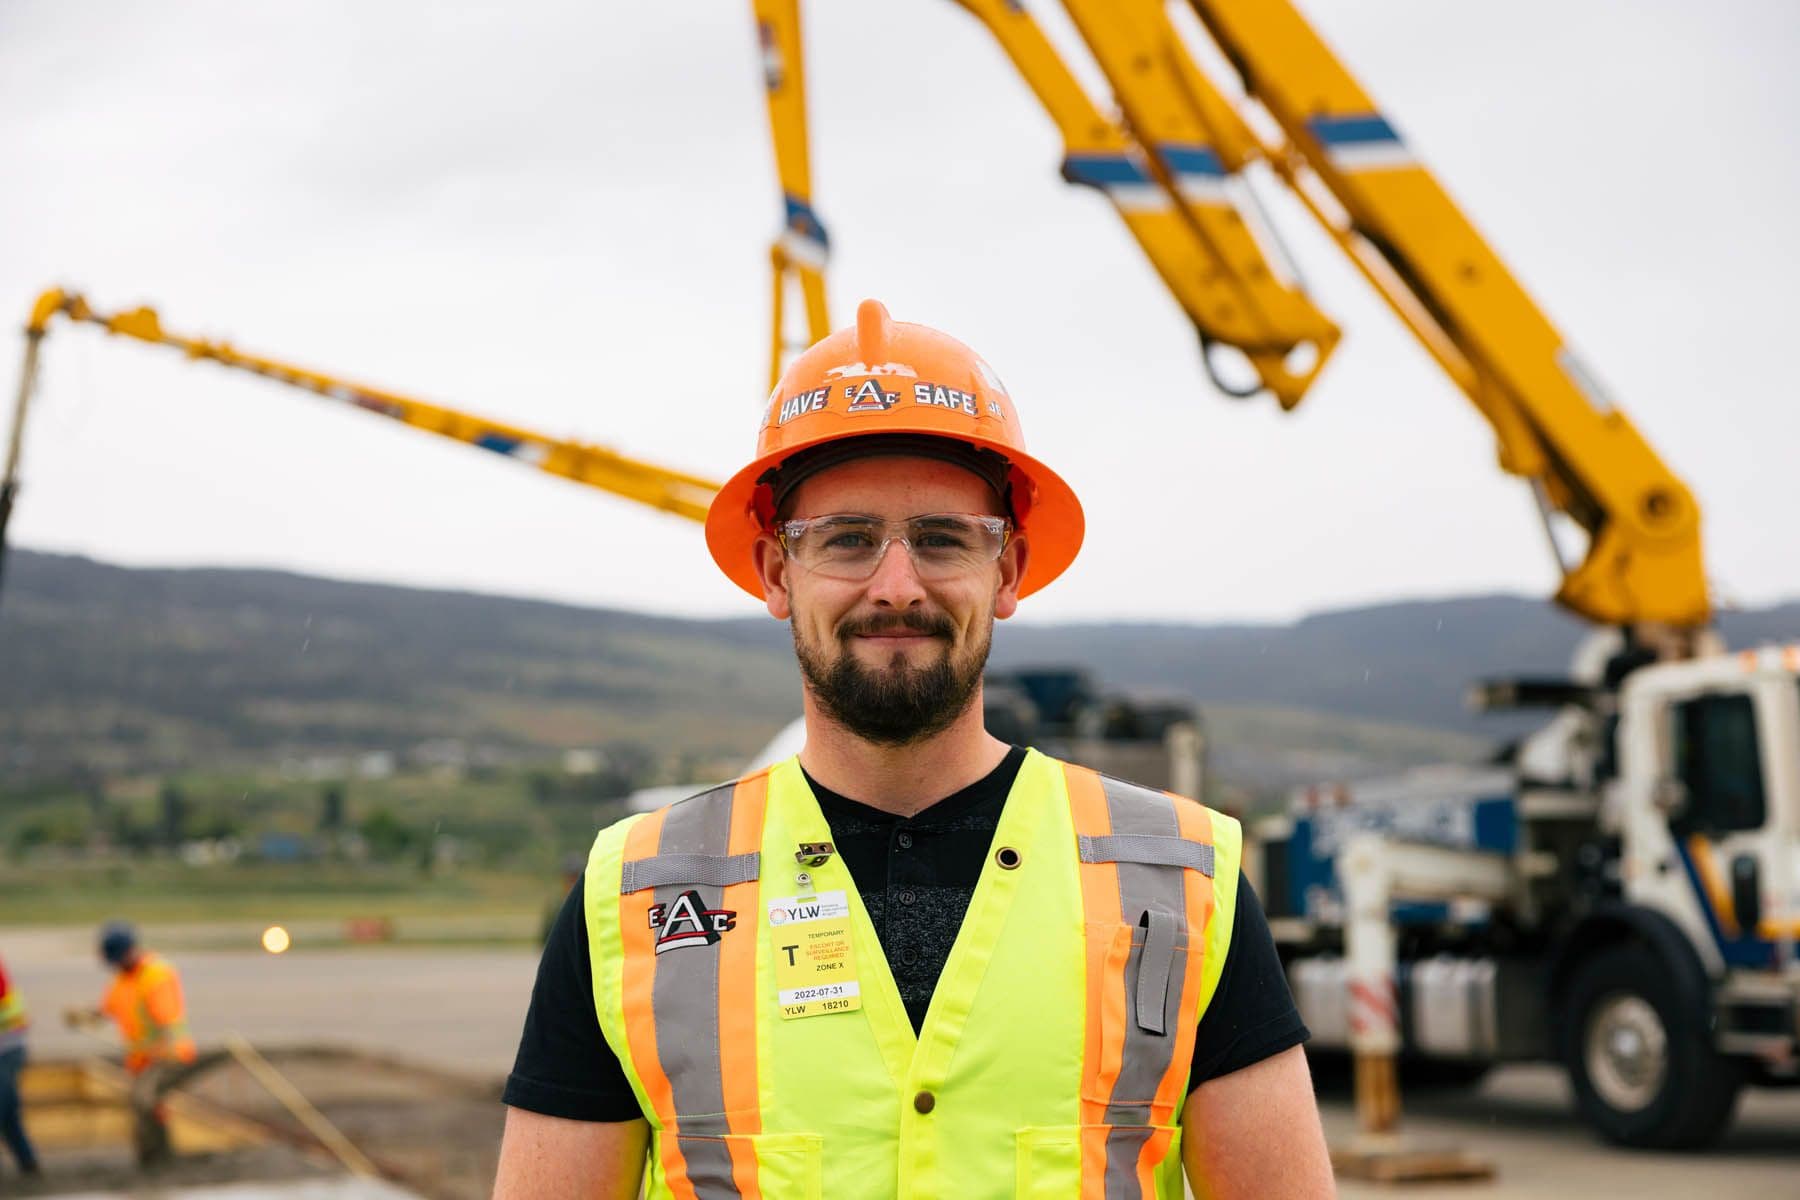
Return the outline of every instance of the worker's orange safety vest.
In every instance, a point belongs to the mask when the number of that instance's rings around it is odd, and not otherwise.
[[[0,967],[0,1053],[24,1045],[25,1031],[29,1024],[28,1013],[22,996],[6,975],[4,969]]]
[[[989,856],[919,1035],[915,1035],[886,962],[908,948],[880,945],[842,856],[826,851],[832,835],[795,759],[602,832],[590,856],[584,889],[597,1013],[652,1129],[646,1174],[648,1197],[810,1199],[863,1197],[1181,1197],[1180,1124],[1197,1025],[1223,970],[1234,913],[1241,844],[1238,823],[1193,802],[1127,784],[1029,752],[1003,811]]]
[[[118,972],[102,1003],[102,1010],[116,1022],[126,1046],[124,1065],[132,1073],[140,1072],[156,1061],[193,1062],[197,1054],[188,1030],[180,980],[175,968],[159,956],[145,952],[131,968]]]

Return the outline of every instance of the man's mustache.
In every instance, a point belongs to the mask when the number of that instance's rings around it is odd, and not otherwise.
[[[899,614],[876,616],[846,620],[838,626],[837,633],[841,641],[858,636],[874,636],[900,633],[949,638],[954,636],[955,627],[946,615],[908,612]]]

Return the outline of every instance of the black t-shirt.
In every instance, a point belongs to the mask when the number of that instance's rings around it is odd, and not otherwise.
[[[877,934],[914,1029],[918,1032],[990,849],[1004,803],[1025,757],[1016,746],[989,776],[906,819],[834,794],[808,779]],[[625,1121],[642,1115],[618,1058],[603,1038],[595,1008],[581,881],[577,882],[561,909],[543,953],[516,1060],[503,1095],[506,1104],[561,1118],[595,1121]],[[1292,1001],[1267,923],[1251,887],[1240,874],[1234,926],[1224,972],[1197,1030],[1189,1088],[1236,1071],[1304,1041],[1309,1035]]]

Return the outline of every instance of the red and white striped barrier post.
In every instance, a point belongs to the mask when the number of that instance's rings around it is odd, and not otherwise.
[[[1380,839],[1366,836],[1353,839],[1339,859],[1340,877],[1347,909],[1346,942],[1349,1032],[1353,1061],[1355,1099],[1360,1129],[1365,1134],[1391,1134],[1397,1129],[1401,1112],[1396,1060],[1401,1046],[1396,968],[1397,946],[1388,911],[1390,888]]]

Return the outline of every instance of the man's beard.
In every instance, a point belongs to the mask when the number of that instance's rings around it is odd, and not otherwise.
[[[822,713],[861,739],[880,745],[901,746],[923,741],[947,728],[966,712],[979,686],[991,645],[991,618],[959,661],[954,645],[955,626],[946,617],[909,614],[844,622],[834,631],[841,649],[834,662],[827,662],[802,642],[798,620],[792,623],[796,655],[803,675]],[[889,664],[871,669],[860,662],[851,647],[852,637],[902,630],[945,639],[949,649],[928,667],[914,668],[896,654]]]

